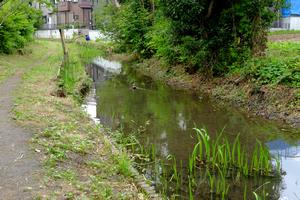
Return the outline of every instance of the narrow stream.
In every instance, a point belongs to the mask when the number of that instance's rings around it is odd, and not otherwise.
[[[243,199],[245,188],[247,188],[247,199],[255,199],[252,193],[262,185],[266,184],[266,191],[269,195],[267,199],[295,200],[300,199],[300,131],[278,122],[271,122],[259,117],[253,117],[230,106],[219,105],[211,101],[207,96],[188,92],[175,90],[161,83],[152,81],[149,77],[139,74],[128,65],[124,65],[120,70],[120,63],[111,63],[103,59],[98,59],[96,64],[88,65],[87,70],[93,79],[95,87],[87,101],[85,106],[88,112],[96,121],[114,130],[121,130],[126,134],[134,134],[143,146],[149,146],[154,145],[159,157],[166,160],[172,154],[177,160],[181,160],[185,166],[196,142],[196,136],[193,128],[206,128],[211,138],[215,138],[223,129],[223,134],[232,142],[239,133],[242,145],[249,151],[253,151],[254,145],[257,139],[266,144],[273,155],[280,156],[284,173],[281,179],[251,178],[240,181],[231,181],[228,199],[237,200]],[[204,195],[206,190],[204,184],[196,194],[195,199],[211,199]],[[177,199],[188,199],[188,194],[183,194]]]

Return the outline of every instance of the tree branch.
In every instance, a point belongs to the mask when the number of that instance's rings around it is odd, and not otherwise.
[[[0,18],[2,18],[0,24],[0,28],[2,25],[5,21],[6,20],[11,16],[15,14],[19,11],[20,11],[20,7],[25,3],[29,3],[31,1],[29,0],[20,0],[22,1],[18,2],[18,4],[9,9],[6,14],[5,13],[3,17]],[[8,3],[9,0],[7,0]]]

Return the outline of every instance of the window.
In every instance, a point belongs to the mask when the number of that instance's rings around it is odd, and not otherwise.
[[[43,16],[42,18],[44,23],[47,23],[47,16]]]
[[[78,20],[79,19],[79,15],[73,15],[73,19],[76,20]]]

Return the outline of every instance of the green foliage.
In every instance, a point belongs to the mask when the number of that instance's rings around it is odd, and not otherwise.
[[[91,82],[90,78],[86,75],[84,66],[90,62],[94,58],[98,56],[103,55],[103,51],[100,47],[96,46],[86,43],[81,44],[80,48],[78,48],[78,44],[71,43],[67,46],[70,50],[69,60],[67,64],[62,64],[61,70],[59,72],[59,87],[61,87],[65,95],[71,95],[80,102],[87,91],[89,90]]]
[[[277,31],[272,31],[267,34],[271,35],[281,35],[296,34],[300,34],[300,30],[275,30]]]
[[[94,20],[97,27],[97,28],[101,30],[106,34],[111,36],[111,35],[115,30],[115,26],[113,26],[114,22],[114,15],[116,15],[117,11],[117,9],[112,5],[107,3],[107,1],[103,0],[99,0],[98,6],[96,7],[94,12],[93,13]]]
[[[245,76],[249,76],[255,78],[259,83],[264,84],[285,84],[294,87],[300,87],[300,55],[299,57],[300,49],[300,44],[296,42],[290,43],[292,42],[275,42],[269,44],[269,49],[265,57],[255,58],[247,62],[245,66],[242,70]]]
[[[105,31],[117,41],[120,45],[120,49],[137,53],[145,57],[156,55],[157,57],[164,58],[171,63],[180,63],[184,64],[189,72],[194,72],[199,69],[210,74],[221,75],[229,71],[229,66],[235,64],[241,65],[254,55],[260,55],[266,49],[266,39],[269,26],[273,20],[274,14],[274,10],[278,9],[282,4],[283,0],[245,0],[233,1],[227,0],[223,1],[207,0],[196,1],[190,0],[127,0],[122,2],[121,8],[117,8],[112,5],[103,3],[98,9],[95,15],[98,23],[98,27]]]
[[[145,35],[149,29],[151,25],[151,17],[147,9],[143,5],[142,7],[138,0],[134,0],[132,1],[128,1],[118,10],[109,4],[100,6],[99,11],[95,15],[97,26],[99,28],[111,36],[118,41],[122,50],[136,52],[145,57],[147,57],[151,54],[145,43]]]
[[[131,177],[132,176],[131,165],[132,167],[131,161],[128,157],[127,155],[122,154],[118,156],[117,155],[116,160],[118,163],[117,170],[118,168],[119,173],[127,177]]]
[[[273,7],[278,7],[280,2],[272,0],[254,1],[250,0],[230,1],[218,1],[208,0],[196,1],[186,0],[182,1],[176,0],[161,0],[165,15],[172,21],[173,39],[174,46],[180,46],[179,57],[177,57],[179,62],[187,63],[198,69],[200,67],[211,73],[223,73],[228,71],[227,66],[233,63],[238,62],[245,57],[259,54],[264,51],[266,42],[267,30],[273,19],[273,12],[268,8]]]
[[[161,58],[165,58],[171,63],[176,55],[176,52],[171,44],[171,24],[169,20],[161,16],[157,16],[155,20],[153,25],[149,30],[145,36],[146,37],[147,45],[146,43],[147,46],[156,56]]]
[[[23,48],[26,43],[32,40],[33,33],[35,28],[41,24],[41,12],[29,6],[28,2],[22,3],[15,1],[7,1],[9,2],[0,7],[0,53],[11,53],[17,49]]]
[[[232,146],[225,137],[222,142],[221,140],[222,134],[219,135],[215,141],[211,140],[205,129],[195,129],[197,133],[198,143],[195,145],[191,160],[192,159],[190,170],[191,173],[196,166],[198,161],[213,169],[217,168],[220,172],[220,169],[227,171],[230,170],[235,173],[238,173],[246,177],[251,176],[257,175],[264,176],[276,175],[278,171],[274,171],[277,166],[274,169],[272,162],[273,159],[270,154],[268,150],[261,142],[257,141],[254,152],[249,156],[246,151],[242,146],[240,142],[239,135],[236,138]],[[279,160],[277,165],[281,166]],[[250,162],[248,161],[250,156]]]

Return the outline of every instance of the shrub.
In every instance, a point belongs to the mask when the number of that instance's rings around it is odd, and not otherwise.
[[[300,58],[299,54],[300,52],[299,43],[281,42],[275,42],[273,43],[269,43],[269,47],[266,56],[252,59],[247,62],[242,70],[242,74],[255,78],[259,83],[264,84],[285,84],[294,87],[300,87]]]
[[[23,48],[26,43],[32,40],[35,28],[39,26],[41,22],[41,12],[34,9],[30,7],[26,4],[19,6],[20,11],[14,14],[6,16],[5,13],[10,12],[10,6],[12,6],[11,2],[6,3],[1,9],[2,13],[0,15],[0,19],[3,23],[0,26],[0,53],[11,53],[17,49]]]
[[[142,6],[138,0],[134,0],[132,1],[128,1],[121,6],[118,10],[109,4],[101,8],[96,14],[95,13],[97,21],[102,20],[102,22],[97,23],[97,27],[117,40],[119,44],[121,49],[125,51],[129,51],[138,53],[144,57],[148,57],[151,56],[151,52],[145,43],[145,34],[148,32],[149,28],[152,24],[152,18],[146,7]]]

